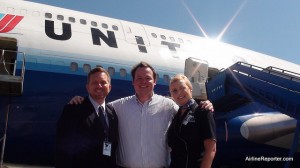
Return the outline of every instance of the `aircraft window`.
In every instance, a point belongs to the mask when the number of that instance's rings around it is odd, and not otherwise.
[[[171,42],[172,41],[175,41],[175,38],[174,37],[170,37]]]
[[[114,25],[112,26],[113,30],[119,31],[118,30],[118,26]]]
[[[155,33],[151,33],[152,37],[157,38],[157,35]]]
[[[82,19],[80,19],[80,23],[84,25],[86,25],[87,24],[86,20]]]
[[[60,20],[64,20],[64,16],[62,15],[57,15],[57,19]]]
[[[50,13],[45,13],[45,18],[52,18],[52,14]]]
[[[103,28],[107,29],[108,27],[108,25],[104,23],[102,23],[102,28]]]
[[[74,62],[72,62],[71,61],[70,66],[71,71],[77,71],[78,69],[78,63]]]
[[[108,67],[108,72],[110,76],[113,76],[115,73],[115,69],[112,67]]]
[[[166,37],[164,35],[160,35],[161,39],[166,40]]]
[[[86,74],[87,73],[91,71],[91,66],[88,64],[84,64],[83,66],[83,70]]]
[[[100,65],[96,65],[96,67],[100,67],[102,68],[104,67]]]
[[[178,37],[178,41],[181,43],[183,43],[183,39],[179,38]]]
[[[170,79],[170,76],[169,75],[165,75],[164,74],[163,79],[165,83],[169,83]]]
[[[127,73],[125,69],[121,68],[123,69],[120,69],[120,76],[122,77],[126,77]]]
[[[73,17],[69,17],[69,22],[74,23],[75,23],[75,18]]]
[[[93,21],[91,21],[91,25],[95,27],[97,27],[97,22]]]

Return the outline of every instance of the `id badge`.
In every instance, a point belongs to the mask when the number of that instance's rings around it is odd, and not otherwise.
[[[193,116],[189,115],[187,115],[187,116],[183,122],[183,123],[181,124],[186,125],[190,122],[194,122],[193,123],[195,122],[195,118]]]
[[[111,150],[112,144],[109,142],[104,142],[103,145],[103,155],[110,156],[111,156]]]

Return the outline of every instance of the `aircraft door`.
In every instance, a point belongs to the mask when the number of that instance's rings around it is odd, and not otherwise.
[[[5,38],[1,37],[0,40],[0,53],[0,74],[3,75],[14,75],[15,73],[15,64],[17,57],[17,55],[15,51],[17,50],[17,40],[12,38]]]
[[[193,87],[192,93],[193,97],[197,99],[206,100],[207,98],[205,82],[206,82],[208,75],[208,63],[205,61],[199,59],[193,58],[187,58],[185,62],[185,66],[184,73],[188,78],[190,80]]]
[[[0,95],[21,95],[23,92],[23,85],[25,69],[25,58],[24,53],[20,52],[17,51],[18,47],[17,46],[17,40],[13,38],[0,37]],[[20,70],[20,71],[16,72],[18,66]]]
[[[137,45],[141,53],[142,52],[147,53],[147,46],[151,45],[150,44],[148,38],[148,37],[145,30],[143,26],[139,24],[135,24],[130,22],[125,21],[121,21],[122,25],[124,29],[124,32],[126,40],[128,43]]]

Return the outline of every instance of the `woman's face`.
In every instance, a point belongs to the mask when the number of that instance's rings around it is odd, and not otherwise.
[[[170,84],[170,92],[173,99],[179,106],[181,106],[187,103],[192,97],[192,89],[187,86],[185,81],[183,80],[179,80]]]

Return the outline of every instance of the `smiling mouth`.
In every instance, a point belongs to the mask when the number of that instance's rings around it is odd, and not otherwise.
[[[177,98],[180,100],[186,98],[184,97],[186,96],[181,96]]]

